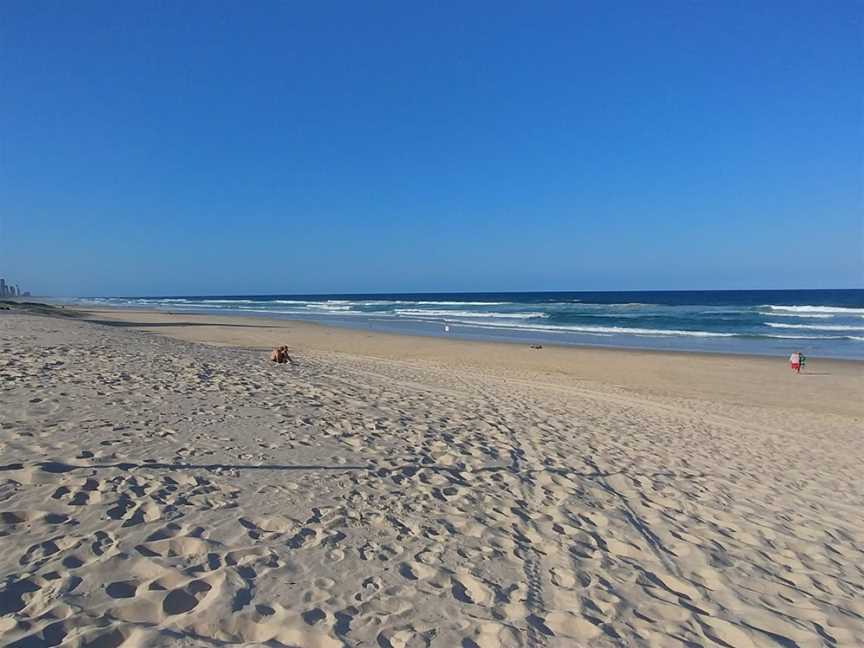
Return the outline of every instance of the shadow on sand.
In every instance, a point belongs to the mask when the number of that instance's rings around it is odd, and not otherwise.
[[[197,326],[220,327],[259,328],[275,328],[271,325],[261,325],[243,324],[221,323],[191,322],[186,321],[168,322],[141,322],[110,320],[87,319],[85,321],[108,326],[119,327],[142,328],[179,327],[192,327]]]
[[[519,466],[513,464],[488,466],[467,470],[452,466],[442,466],[431,463],[408,464],[391,467],[383,467],[369,464],[365,465],[285,464],[232,464],[218,463],[206,464],[170,463],[145,460],[141,462],[123,462],[108,464],[69,464],[61,462],[38,462],[29,465],[37,467],[45,472],[58,474],[79,470],[98,470],[107,469],[127,471],[137,469],[148,469],[182,471],[199,470],[213,471],[218,470],[297,471],[366,471],[381,477],[393,476],[399,479],[412,476],[421,470],[429,470],[433,472],[446,474],[455,481],[467,484],[464,478],[472,473],[497,472],[504,471],[514,474],[531,475],[537,473],[551,473],[589,479],[603,479],[611,476],[628,474],[624,471],[599,471],[581,472],[572,468],[545,466],[541,467]],[[14,463],[0,466],[0,471],[11,471],[26,468],[24,463]],[[662,471],[643,476],[654,478],[680,476],[672,472]],[[689,479],[705,477],[704,472],[685,476]]]

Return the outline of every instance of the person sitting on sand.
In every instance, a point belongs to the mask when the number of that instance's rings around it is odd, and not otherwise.
[[[790,365],[791,369],[796,372],[800,374],[800,366],[801,368],[800,359],[800,352],[794,352],[789,356]]]

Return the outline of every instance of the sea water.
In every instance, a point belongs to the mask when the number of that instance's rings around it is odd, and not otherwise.
[[[184,312],[253,315],[313,321],[333,325],[388,332],[515,342],[774,355],[785,355],[796,349],[814,357],[864,359],[864,290],[785,290],[781,291],[686,291],[356,294],[330,295],[250,295],[82,298],[74,301],[90,305],[145,308]]]

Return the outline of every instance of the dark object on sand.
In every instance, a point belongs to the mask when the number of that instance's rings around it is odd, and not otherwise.
[[[64,307],[26,301],[22,301],[0,300],[0,310],[8,310],[14,312],[32,315],[55,317],[79,317],[82,313]]]
[[[531,345],[530,349],[541,349],[544,347],[541,345]]]
[[[271,353],[271,361],[281,364],[288,363],[294,364],[293,359],[289,356],[288,351],[289,349],[287,345],[283,345],[273,349]]]

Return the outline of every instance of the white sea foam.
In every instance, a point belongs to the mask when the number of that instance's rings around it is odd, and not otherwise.
[[[294,311],[282,309],[270,309],[251,306],[240,308],[243,313],[262,313],[278,315],[297,315],[299,316],[308,315],[308,313],[301,311]]]
[[[820,319],[830,319],[836,316],[834,314],[822,313],[792,312],[761,312],[757,314],[762,316],[783,317],[813,318]]]
[[[825,313],[845,315],[864,314],[864,308],[846,307],[820,306],[813,306],[809,305],[795,306],[764,305],[759,308],[767,308],[776,311],[783,311],[805,313]]]
[[[554,304],[575,306],[581,309],[587,308],[590,309],[623,309],[646,308],[652,308],[669,309],[677,307],[675,306],[637,302],[619,303],[604,303],[582,302],[572,302],[567,301],[563,302],[547,302],[546,305],[556,305]]]
[[[835,325],[825,324],[790,324],[782,323],[766,322],[765,325],[773,328],[796,329],[801,329],[823,331],[864,331],[864,326]]]
[[[356,306],[415,306],[419,305],[440,306],[484,306],[507,305],[514,302],[480,302],[444,301],[408,300],[344,300],[340,303],[350,303]],[[318,302],[304,301],[303,303],[320,303]],[[331,299],[329,303],[335,303]]]
[[[394,313],[399,316],[424,317],[430,317],[434,318],[449,317],[492,318],[511,319],[536,319],[548,317],[548,314],[543,312],[516,312],[512,313],[451,310],[419,309],[395,309]]]
[[[421,305],[430,305],[453,306],[482,306],[505,305],[513,303],[514,302],[470,302],[448,301],[416,301],[414,302],[399,302],[402,303],[411,303]]]
[[[595,334],[625,334],[645,336],[677,336],[700,337],[734,337],[738,334],[703,331],[692,331],[668,329],[647,329],[643,328],[564,325],[521,324],[515,323],[473,322],[461,320],[444,320],[450,323],[463,324],[480,327],[534,330],[565,333],[572,332]]]
[[[853,336],[839,335],[805,335],[783,334],[763,334],[757,337],[777,339],[787,339],[810,340],[851,340],[860,339]]]
[[[240,308],[243,313],[265,313],[284,316],[296,315],[302,319],[307,320],[317,317],[330,316],[336,317],[351,316],[362,316],[368,314],[356,311],[344,311],[324,312],[318,313],[305,310],[281,309],[270,309],[253,306]]]
[[[317,309],[325,311],[336,311],[340,312],[352,310],[352,306],[343,304],[345,302],[335,302],[319,303],[309,303],[304,306],[308,309]]]
[[[221,306],[214,304],[207,304],[190,302],[188,303],[165,303],[159,302],[157,303],[151,303],[147,304],[161,308],[175,308],[179,307],[185,309],[189,308],[208,309],[212,310],[222,308]]]

